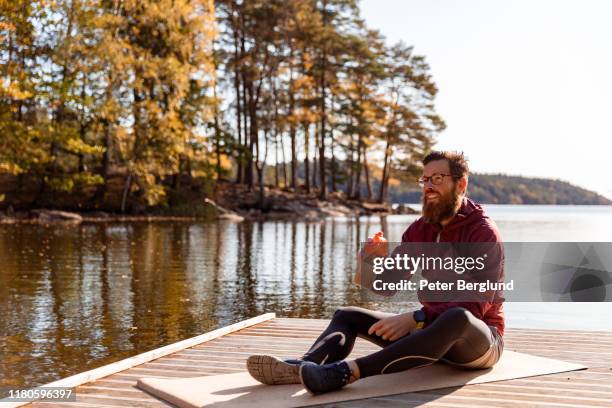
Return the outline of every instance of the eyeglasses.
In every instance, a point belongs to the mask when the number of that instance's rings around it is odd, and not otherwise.
[[[433,175],[429,177],[423,176],[417,180],[417,183],[422,189],[430,180],[433,185],[439,185],[443,183],[444,177],[450,177],[457,178],[457,176],[452,174],[434,173]]]

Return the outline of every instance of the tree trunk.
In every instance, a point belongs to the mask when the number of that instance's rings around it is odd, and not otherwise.
[[[241,178],[246,185],[247,181],[247,175],[246,160],[247,162],[246,151],[247,147],[249,138],[250,130],[249,118],[247,114],[247,96],[246,85],[244,81],[242,83],[242,105],[243,127],[243,142],[241,146],[242,168],[242,174]]]
[[[87,124],[85,118],[84,108],[80,111],[79,131],[80,137],[83,142],[85,142],[86,133],[87,129]],[[78,172],[81,173],[85,171],[84,157],[84,153],[79,153],[78,158]],[[81,93],[80,97],[84,104],[86,94],[86,89],[87,83],[86,78],[87,78],[85,74],[83,74],[83,81],[81,89]]]
[[[353,135],[350,135],[350,148],[349,157],[347,158],[348,164],[349,174],[347,180],[347,197],[352,198],[354,194],[354,179],[355,169],[354,146]]]
[[[275,160],[274,172],[275,178],[275,186],[278,190],[280,184],[279,177],[279,147],[280,143],[279,136],[280,138],[279,125],[278,100],[278,95],[276,85],[273,78],[270,72],[270,81],[273,92],[274,116],[274,122],[273,126],[274,132],[274,138]]]
[[[236,123],[238,144],[237,169],[235,182],[238,184],[243,184],[243,153],[241,148],[242,144],[242,117],[243,113],[241,103],[240,79],[239,60],[239,56],[238,45],[239,47],[238,31],[236,27],[234,30],[234,59],[235,63],[234,70],[234,84],[236,99]]]
[[[104,124],[103,129],[104,129],[103,146],[105,149],[102,158],[102,164],[101,175],[103,179],[103,183],[98,186],[91,200],[92,203],[96,206],[104,203],[105,196],[106,194],[108,181],[110,168],[112,143],[111,132],[111,127],[107,120],[104,120]]]
[[[255,143],[258,136],[257,119],[257,114],[252,81],[249,81],[247,87],[248,95],[249,117],[250,126],[249,127],[249,146],[247,154],[246,169],[246,181],[250,191],[254,188],[253,165]]]
[[[248,77],[244,66],[242,66],[241,69],[243,89],[242,98],[243,96],[243,107],[244,113],[243,117],[244,121],[244,136],[245,134],[243,154],[248,145],[248,149],[244,163],[244,181],[249,186],[249,190],[252,190],[254,182],[253,177],[253,128],[252,98],[252,82]],[[246,55],[246,41],[243,34],[241,37],[241,54],[242,56]],[[244,27],[244,14],[241,12],[241,27]],[[247,117],[249,121],[247,131]]]
[[[264,134],[265,152],[262,160],[259,147],[259,140],[257,139],[256,143],[256,147],[257,157],[255,161],[255,167],[257,171],[259,188],[258,200],[259,202],[259,209],[263,211],[266,209],[265,202],[265,167],[267,158],[268,150],[268,131],[264,129]]]
[[[330,168],[331,188],[332,192],[337,192],[336,177],[337,179],[336,168],[335,150],[334,141],[334,134],[333,127],[330,131],[330,145],[331,157]],[[334,101],[332,96],[331,107],[332,113],[334,108]]]
[[[124,185],[124,188],[122,196],[121,207],[120,209],[121,213],[125,213],[127,200],[128,198],[129,192],[131,188],[132,182],[132,176],[131,171],[128,175],[128,176]]]
[[[279,156],[278,152],[279,148],[279,136],[277,132],[275,132],[275,164],[274,168],[275,186],[278,190],[280,184],[279,177]],[[277,123],[275,120],[275,126],[277,126],[276,123]]]
[[[360,189],[361,181],[362,159],[361,160],[362,144],[362,135],[358,135],[357,157],[355,164],[356,164],[354,194],[353,198],[359,200],[361,199],[361,187]]]
[[[216,90],[217,86],[216,82],[213,86],[213,97],[215,101],[214,113],[214,117],[213,119],[214,123],[215,139],[215,145],[216,167],[215,165],[216,173],[216,180],[218,184],[221,180],[221,135],[218,117],[219,113],[218,114],[217,92]]]
[[[304,132],[304,152],[305,156],[304,160],[305,182],[306,193],[310,193],[310,187],[309,156],[309,126],[308,122],[303,124]]]
[[[284,139],[283,134],[280,134],[280,142],[282,158],[283,181],[283,187],[286,188],[288,184],[287,175],[287,170],[285,152],[284,143]]]
[[[320,199],[325,200],[327,195],[326,169],[325,156],[326,121],[326,81],[327,57],[326,40],[322,48],[320,80],[321,89],[320,110],[320,128],[321,132],[320,136],[319,153],[319,164],[320,186]],[[328,23],[327,20],[328,15],[326,9],[327,1],[323,0],[322,4],[323,24],[324,31]]]
[[[288,117],[291,119],[289,124],[290,128],[291,152],[291,187],[294,192],[297,191],[297,157],[296,134],[296,128],[293,116],[295,108],[295,98],[293,86],[293,67],[290,67],[289,94],[289,102]],[[293,61],[293,48],[291,48],[290,53],[290,61]]]
[[[314,135],[315,143],[313,155],[313,159],[312,164],[313,164],[312,171],[312,180],[311,184],[313,188],[316,188],[318,183],[317,176],[317,155],[319,140],[319,130],[317,125],[315,122],[315,131]]]
[[[389,174],[389,165],[390,147],[389,138],[387,137],[385,149],[385,152],[383,168],[378,198],[378,202],[382,204],[386,201],[388,188]]]
[[[364,170],[366,179],[367,193],[367,199],[371,201],[372,195],[372,191],[369,174],[369,168],[367,160],[367,156],[366,147],[364,144],[363,149],[363,154]]]
[[[173,189],[177,191],[180,189],[181,185],[181,176],[184,159],[183,155],[179,154],[178,156],[177,171],[173,176],[173,180],[172,185]]]
[[[105,117],[102,119],[104,132],[103,143],[104,148],[105,148],[102,159],[102,173],[103,183],[98,186],[94,195],[93,194],[92,202],[96,205],[99,203],[103,204],[104,202],[110,170],[110,166],[112,158],[112,150],[114,149],[112,135],[112,129],[111,118]],[[109,101],[112,97],[113,78],[111,73],[109,73],[108,84],[105,91],[105,95],[106,101]]]
[[[319,174],[320,184],[319,197],[321,200],[325,200],[327,196],[327,188],[325,154],[326,123],[326,110],[325,103],[326,95],[325,72],[325,63],[326,55],[324,58],[321,76],[321,95],[320,118],[320,134],[318,150],[319,150]]]
[[[291,146],[291,187],[293,191],[297,191],[297,162],[296,129],[293,123],[290,130]]]
[[[265,193],[264,178],[265,162],[262,162],[261,166],[257,164],[257,169],[259,181],[259,207],[261,211],[265,210]]]

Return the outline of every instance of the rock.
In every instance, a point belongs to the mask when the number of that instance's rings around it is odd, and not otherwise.
[[[328,200],[346,200],[346,194],[342,191],[335,191],[337,192],[332,192],[328,193]]]
[[[327,215],[335,217],[339,217],[348,216],[354,214],[354,211],[346,206],[340,204],[336,204],[328,202],[323,202],[320,206],[321,212]]]
[[[234,212],[224,208],[220,206],[213,201],[205,197],[204,202],[205,204],[211,206],[215,210],[217,214],[215,218],[219,220],[227,220],[236,222],[240,222],[244,221],[244,217]]]
[[[402,214],[400,215],[408,214],[412,215],[413,214],[419,214],[419,211],[411,207],[406,204],[399,204],[398,206],[393,209],[393,214]]]
[[[347,213],[340,211],[334,208],[330,208],[328,209],[323,209],[322,212],[323,213],[328,216],[335,217],[343,217],[347,215]]]
[[[244,217],[236,213],[225,213],[218,215],[216,218],[220,220],[226,220],[234,222],[240,222],[244,221]]]
[[[373,203],[371,203],[365,202],[361,204],[363,208],[369,211],[374,212],[389,212],[390,210],[389,206],[387,204]]]
[[[90,212],[84,215],[88,218],[105,219],[107,219],[111,217],[111,216],[109,213],[101,211],[93,211],[95,212]]]
[[[313,208],[319,208],[325,203],[322,203],[319,201],[315,199],[310,199],[302,202],[303,205]]]
[[[1,211],[0,212],[0,223],[7,224],[14,223],[18,221],[14,215],[9,215]]]
[[[15,220],[26,221],[30,218],[30,214],[26,211],[16,211],[14,215]]]
[[[306,220],[310,221],[319,220],[325,216],[324,212],[313,210],[308,210],[299,215],[300,218]]]
[[[132,203],[131,202],[130,211],[131,213],[135,215],[147,215],[147,208],[145,204],[141,202],[136,201]]]
[[[32,218],[38,221],[43,222],[53,222],[57,221],[79,223],[83,221],[82,217],[78,214],[65,211],[53,210],[41,209],[37,209],[30,212]]]

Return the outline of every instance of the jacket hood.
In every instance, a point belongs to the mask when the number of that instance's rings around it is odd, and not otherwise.
[[[485,218],[489,218],[485,215],[483,207],[476,203],[469,198],[464,197],[460,208],[457,214],[453,218],[445,227],[444,229],[449,230],[462,227],[471,223],[476,222]]]

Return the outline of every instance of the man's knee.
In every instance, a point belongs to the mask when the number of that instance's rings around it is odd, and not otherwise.
[[[341,319],[345,318],[355,312],[354,311],[353,308],[349,306],[350,307],[340,307],[335,311],[333,315],[333,319]]]
[[[337,308],[333,315],[333,320],[347,321],[351,321],[355,316],[356,315],[361,313],[361,309],[357,307],[351,306],[348,306],[344,307]]]
[[[440,315],[439,319],[447,321],[450,327],[455,328],[458,333],[463,332],[471,323],[471,321],[474,317],[470,311],[465,308],[461,307],[454,307],[447,310]]]

